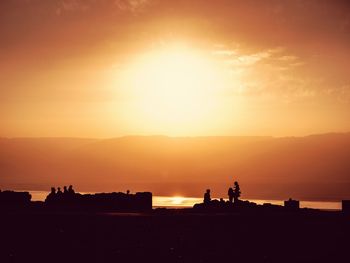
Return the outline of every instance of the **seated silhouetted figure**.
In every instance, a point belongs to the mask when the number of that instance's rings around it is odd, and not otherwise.
[[[233,202],[234,196],[234,191],[232,187],[230,187],[228,191],[229,201],[231,204]]]
[[[210,189],[207,189],[205,194],[204,195],[204,204],[209,204],[211,200],[210,193]]]
[[[76,194],[75,193],[74,189],[73,191],[73,187],[71,184],[68,189],[68,193],[72,195]]]
[[[65,199],[67,199],[69,203],[71,203],[75,201],[75,190],[74,192],[73,187],[71,184],[68,188],[67,194],[67,198]]]
[[[62,201],[63,192],[62,192],[60,187],[58,187],[57,190],[56,196],[57,200]]]
[[[49,202],[50,203],[54,202],[54,201],[56,197],[56,191],[55,187],[51,187],[51,191],[46,198],[45,202]]]
[[[63,187],[62,202],[69,203],[70,199],[70,196],[68,191],[67,186],[65,186]]]

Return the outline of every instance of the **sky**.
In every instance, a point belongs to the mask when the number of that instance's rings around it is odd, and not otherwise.
[[[2,0],[0,7],[0,137],[84,137],[105,138],[129,135],[147,135],[160,134],[174,136],[255,135],[288,136],[301,136],[318,133],[350,131],[350,5],[348,1],[302,0],[287,1],[219,0],[214,1],[194,0],[160,1],[154,0]]]

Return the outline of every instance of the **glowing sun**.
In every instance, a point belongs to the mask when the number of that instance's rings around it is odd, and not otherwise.
[[[141,119],[144,124],[154,132],[165,132],[168,134],[179,134],[197,132],[210,125],[210,121],[219,113],[217,111],[220,104],[220,95],[225,87],[225,78],[223,72],[220,68],[210,57],[189,49],[183,48],[170,48],[162,50],[150,52],[142,56],[135,62],[130,65],[124,76],[125,81],[123,85],[127,87],[126,94],[133,102],[127,110],[134,113],[133,118]]]

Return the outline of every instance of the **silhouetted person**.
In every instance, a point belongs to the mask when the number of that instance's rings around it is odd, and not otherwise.
[[[127,190],[126,194],[129,195],[130,194],[130,190]]]
[[[241,195],[240,187],[237,181],[235,181],[234,184],[234,194],[233,199],[234,197],[234,202],[236,202],[240,199],[239,198]]]
[[[56,194],[56,189],[53,187],[51,187],[51,191],[46,198],[45,202],[46,201],[47,202],[53,202],[55,200]]]
[[[60,187],[57,188],[57,193],[56,194],[57,198],[61,198],[63,193],[62,192]]]
[[[210,193],[210,189],[207,189],[205,194],[204,195],[204,204],[209,204],[211,200]]]
[[[233,201],[234,195],[234,191],[232,187],[230,187],[228,191],[229,201],[231,204]]]
[[[73,191],[73,187],[71,184],[68,189],[69,194],[74,195],[75,193],[74,189]]]
[[[68,194],[67,186],[64,186],[64,191],[63,192],[65,195]]]

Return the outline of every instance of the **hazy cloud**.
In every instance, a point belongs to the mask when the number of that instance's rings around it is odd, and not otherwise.
[[[213,51],[213,55],[224,56],[226,56],[225,61],[228,65],[237,67],[244,66],[242,67],[248,66],[252,66],[259,62],[269,58],[274,54],[274,51],[270,50],[261,51],[256,53],[245,54],[241,51],[237,49],[235,50],[224,49],[222,50],[217,50]]]
[[[221,49],[217,49],[219,50],[215,50],[211,53],[214,55],[224,56],[228,56],[237,55],[237,51],[233,50]]]
[[[115,2],[114,2],[120,10],[127,11],[135,12],[139,11],[143,8],[149,3],[149,0],[115,0]]]
[[[289,55],[284,55],[286,56],[279,57],[278,60],[283,61],[294,61],[298,59],[298,58],[297,56]]]
[[[64,12],[81,11],[85,11],[97,7],[104,6],[110,9],[117,9],[121,11],[135,13],[139,11],[146,6],[149,0],[106,0],[102,1],[94,0],[60,0],[56,5],[56,15],[60,15]]]
[[[322,85],[322,79],[310,77],[302,76],[298,68],[306,64],[299,56],[292,54],[288,48],[280,46],[261,50],[251,50],[244,45],[237,45],[233,48],[223,44],[220,48],[215,48],[212,54],[221,59],[229,67],[232,77],[233,84],[231,94],[234,95],[259,98],[265,100],[280,100],[286,103],[308,99],[312,98],[319,95],[319,90]]]

